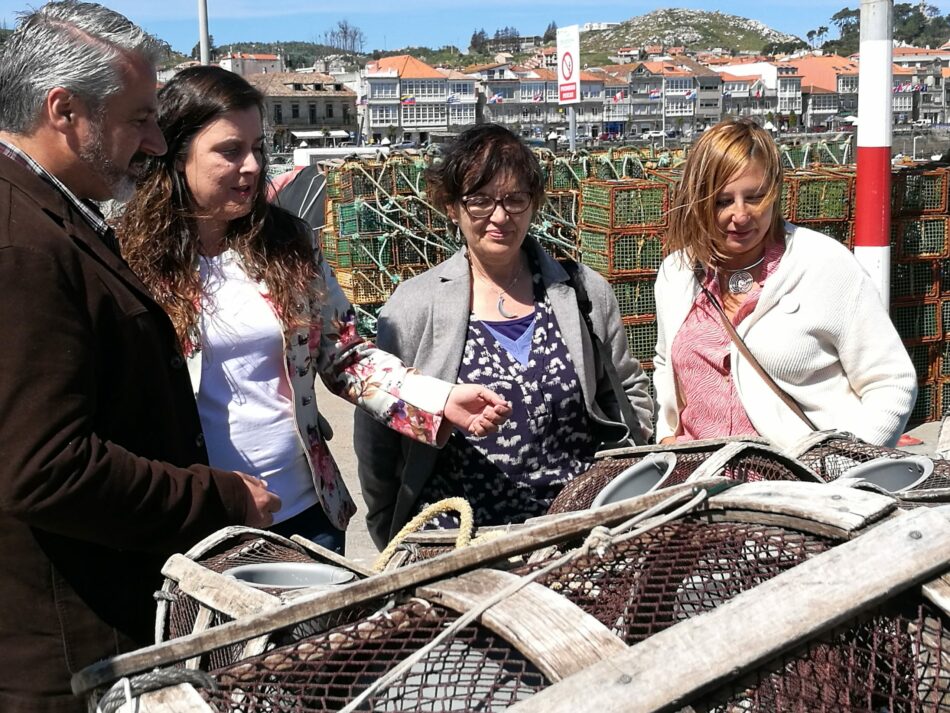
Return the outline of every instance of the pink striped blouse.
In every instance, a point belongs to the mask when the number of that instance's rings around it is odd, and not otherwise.
[[[737,392],[732,377],[730,350],[731,340],[722,323],[718,312],[704,293],[700,290],[687,317],[674,338],[671,349],[671,362],[679,394],[684,404],[680,413],[679,441],[758,434],[748,417]],[[784,241],[769,242],[764,252],[762,284],[775,272],[785,251]],[[756,285],[733,318],[733,324],[737,325],[754,310],[761,293],[761,287]],[[722,303],[718,282],[712,269],[707,271],[704,285]]]

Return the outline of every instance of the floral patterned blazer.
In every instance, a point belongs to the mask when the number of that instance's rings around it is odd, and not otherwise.
[[[327,445],[315,394],[315,378],[319,375],[331,392],[355,404],[377,420],[400,434],[430,445],[436,445],[444,407],[452,384],[419,373],[357,334],[355,310],[343,293],[321,250],[315,252],[319,284],[313,292],[323,297],[309,304],[311,327],[302,329],[284,328],[283,336],[286,373],[291,386],[297,429],[309,463],[319,501],[332,523],[340,529],[345,529],[356,508]],[[199,392],[202,367],[200,348],[187,357],[194,394]],[[271,305],[266,284],[257,284],[262,295]]]

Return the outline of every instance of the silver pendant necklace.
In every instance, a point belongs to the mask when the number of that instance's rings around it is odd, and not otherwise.
[[[728,290],[731,294],[745,294],[750,291],[755,281],[750,271],[759,265],[764,261],[764,254],[757,261],[748,266],[734,270],[724,270],[729,273],[727,284]]]
[[[505,289],[499,292],[496,304],[496,309],[500,316],[506,319],[514,319],[519,315],[507,313],[504,308],[505,295],[513,288],[520,278],[523,271],[523,264],[519,267],[519,271]],[[485,281],[494,286],[494,284],[480,268],[476,268],[473,262],[471,263],[473,267],[482,277]]]

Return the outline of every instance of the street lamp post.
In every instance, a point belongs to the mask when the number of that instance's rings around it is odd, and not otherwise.
[[[207,9],[207,0],[198,0],[199,37],[200,61],[202,65],[210,65],[210,48]]]

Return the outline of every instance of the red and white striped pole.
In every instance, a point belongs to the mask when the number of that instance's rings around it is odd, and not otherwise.
[[[890,270],[890,205],[892,122],[892,0],[861,0],[857,151],[857,170],[855,230],[855,255],[880,291],[884,304],[889,306]]]

